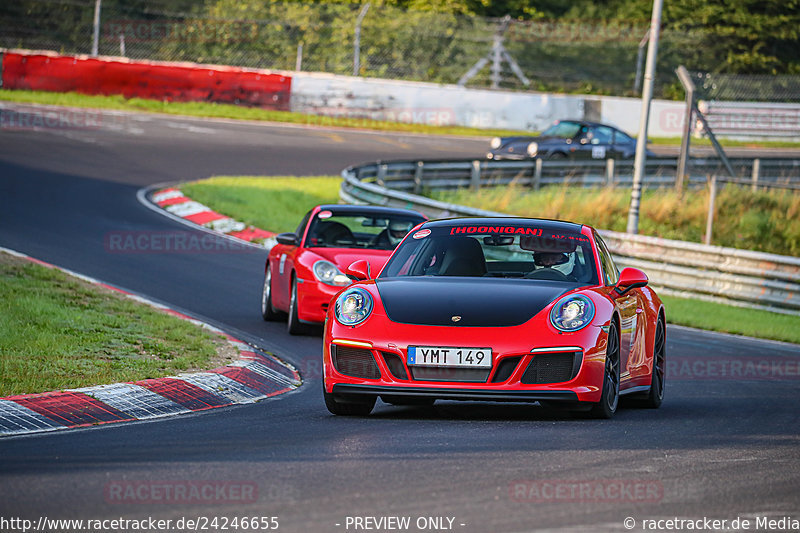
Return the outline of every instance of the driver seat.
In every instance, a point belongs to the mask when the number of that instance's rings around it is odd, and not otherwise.
[[[478,277],[483,276],[487,273],[487,269],[482,247],[477,240],[469,237],[457,237],[459,238],[449,239],[447,248],[439,271],[439,275],[446,276],[459,276]]]
[[[325,222],[320,222],[317,227],[315,232],[322,244],[332,245],[341,244],[353,244],[355,241],[354,237],[350,229],[343,224],[335,221],[327,221]]]

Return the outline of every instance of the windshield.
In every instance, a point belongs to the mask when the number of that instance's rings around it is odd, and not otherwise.
[[[597,284],[598,278],[589,239],[580,233],[553,232],[531,225],[510,224],[505,226],[466,225],[462,222],[452,226],[429,228],[415,231],[393,255],[382,272],[379,278],[425,276],[444,276],[518,278],[574,283],[578,285]]]
[[[579,123],[573,122],[558,122],[545,130],[540,136],[548,136],[566,138],[574,138],[578,133],[581,127]]]
[[[390,215],[367,213],[362,214],[351,212],[337,214],[330,210],[321,210],[314,218],[311,223],[306,241],[306,247],[364,248],[366,249],[393,250],[405,236],[411,228],[424,221],[423,217],[411,215]]]

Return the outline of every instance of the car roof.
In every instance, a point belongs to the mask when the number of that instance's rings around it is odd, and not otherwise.
[[[602,126],[603,127],[608,127],[619,131],[619,128],[615,126],[610,124],[591,121],[584,120],[566,119],[562,119],[557,121],[559,123],[569,122],[592,127]]]
[[[319,210],[328,210],[338,214],[367,214],[375,216],[382,215],[389,215],[412,216],[418,217],[421,221],[426,219],[421,213],[407,209],[365,205],[337,204],[323,204],[319,206]]]
[[[581,233],[584,226],[576,223],[550,219],[545,219],[518,217],[465,217],[457,218],[441,219],[430,221],[425,224],[426,228],[447,226],[476,225],[499,226],[511,224],[516,224],[535,225],[540,228],[556,232],[566,232]]]

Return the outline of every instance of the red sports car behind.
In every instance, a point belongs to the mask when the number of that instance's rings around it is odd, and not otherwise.
[[[599,234],[588,226],[549,220],[510,218],[467,218],[429,221],[411,231],[376,278],[363,260],[350,265],[346,273],[363,280],[341,291],[328,310],[324,340],[324,397],[327,408],[336,415],[364,415],[370,413],[378,397],[389,404],[431,404],[436,400],[517,401],[559,404],[603,418],[614,416],[621,395],[637,396],[645,406],[658,407],[664,395],[665,309],[642,271],[628,267],[620,273]]]
[[[266,320],[277,320],[288,314],[288,330],[290,334],[303,333],[306,324],[322,323],[331,300],[341,288],[351,284],[352,280],[343,274],[344,269],[356,259],[366,260],[371,272],[379,272],[396,246],[412,227],[427,219],[419,213],[407,210],[370,206],[340,205],[319,205],[307,213],[294,233],[283,233],[276,236],[277,244],[271,249],[266,263],[261,306],[262,317]]]

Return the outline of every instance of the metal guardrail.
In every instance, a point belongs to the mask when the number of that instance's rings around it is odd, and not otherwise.
[[[602,234],[619,265],[640,268],[648,273],[654,286],[665,294],[685,296],[800,316],[800,258],[601,230]],[[486,179],[480,174],[475,179],[475,167],[488,162],[480,161],[477,165],[470,161],[398,161],[372,163],[343,169],[340,198],[347,203],[371,204],[415,209],[432,218],[464,216],[506,216],[510,215],[437,201],[408,191],[464,187],[476,182],[480,185],[510,183]],[[525,162],[489,162],[488,170],[502,169],[507,173],[516,169],[526,169]],[[464,172],[471,173],[469,178],[464,177]]]
[[[424,190],[431,190],[504,185],[513,183],[537,189],[546,185],[611,186],[628,187],[632,186],[633,160],[602,160],[580,161],[546,160],[464,160],[379,161],[351,168],[358,179],[383,184],[392,189],[420,194]],[[705,186],[709,175],[717,175],[719,183],[723,181],[765,188],[800,189],[800,159],[765,158],[749,159],[729,159],[737,178],[729,178],[724,164],[718,158],[692,158],[689,164],[689,186]],[[652,158],[647,160],[644,177],[644,187],[674,187],[678,164],[677,158]]]

